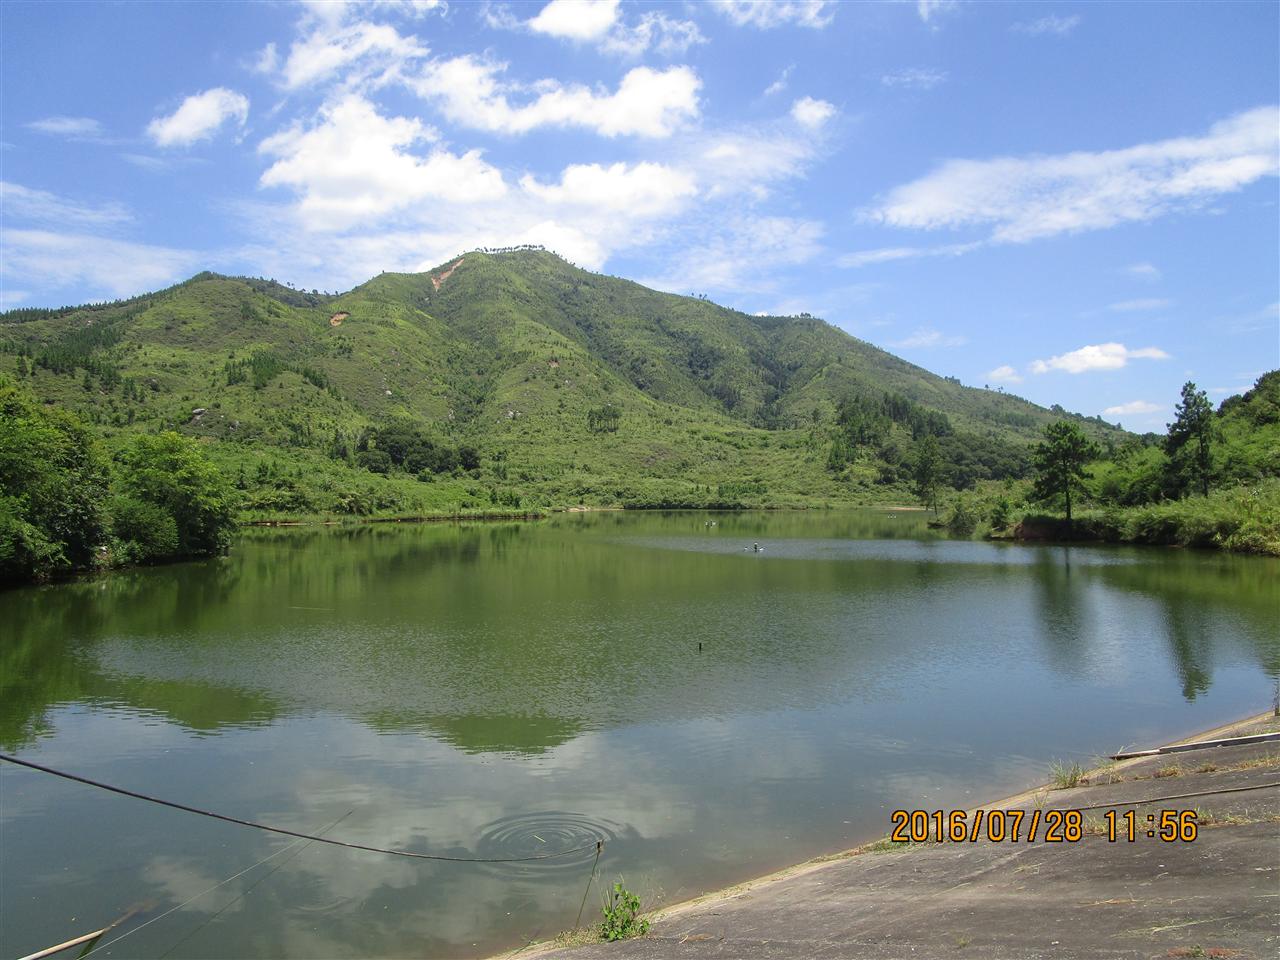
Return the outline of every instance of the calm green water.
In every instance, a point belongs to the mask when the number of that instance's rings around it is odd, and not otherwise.
[[[1270,560],[1156,549],[1037,547],[950,541],[930,536],[919,514],[575,514],[535,524],[388,526],[247,533],[225,559],[0,593],[0,740],[7,752],[183,802],[305,831],[332,826],[331,837],[457,856],[524,856],[607,836],[602,875],[622,878],[650,904],[675,900],[886,833],[891,808],[966,805],[1042,781],[1048,764],[1194,732],[1269,707],[1280,667],[1280,565]],[[99,953],[133,957],[475,957],[571,926],[591,870],[590,853],[535,866],[428,863],[311,845],[158,807],[0,764],[0,953],[19,956],[107,923],[140,903],[147,909],[120,929],[127,932],[274,853],[279,855]]]

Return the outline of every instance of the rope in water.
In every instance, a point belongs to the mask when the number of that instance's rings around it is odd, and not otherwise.
[[[0,753],[0,760],[118,794],[206,817],[278,834],[340,847],[388,855],[424,860],[465,863],[521,863],[557,859],[596,848],[605,838],[594,838],[586,844],[556,852],[522,857],[490,858],[459,857],[391,849],[337,840],[238,818],[208,810],[155,797],[150,795],[105,783],[6,754]]]

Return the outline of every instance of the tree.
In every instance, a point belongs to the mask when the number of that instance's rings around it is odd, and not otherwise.
[[[1035,471],[1034,494],[1038,500],[1053,502],[1065,500],[1066,520],[1071,524],[1073,494],[1083,490],[1083,482],[1087,475],[1084,465],[1097,454],[1097,449],[1076,424],[1063,419],[1047,426],[1044,432],[1045,439],[1032,451],[1032,464]]]
[[[26,580],[42,578],[56,571],[87,567],[93,563],[98,547],[107,541],[104,508],[108,484],[107,464],[84,422],[67,411],[43,408],[30,394],[0,378],[0,579]]]
[[[1175,409],[1175,421],[1168,425],[1168,435],[1165,442],[1165,449],[1171,460],[1171,469],[1181,493],[1192,486],[1198,486],[1203,495],[1208,496],[1212,464],[1211,451],[1213,412],[1205,392],[1197,390],[1195,383],[1188,381],[1181,389],[1181,401]]]
[[[137,437],[131,445],[119,455],[120,464],[119,485],[128,497],[163,508],[173,519],[177,530],[177,553],[188,556],[214,553],[228,545],[234,525],[235,494],[232,485],[209,460],[198,442],[171,430],[157,435]]]
[[[938,510],[937,500],[938,490],[941,483],[941,462],[935,437],[931,434],[925,434],[917,444],[917,453],[913,468],[913,481],[916,494],[924,506],[932,508],[936,517]]]

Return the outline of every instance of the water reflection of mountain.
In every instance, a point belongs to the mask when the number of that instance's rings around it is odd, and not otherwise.
[[[162,715],[196,732],[265,723],[287,713],[327,711],[362,720],[378,731],[419,731],[473,752],[537,753],[593,728],[821,706],[833,702],[910,700],[923,688],[980,690],[1022,680],[1030,669],[1078,679],[1131,672],[1146,643],[1164,651],[1182,695],[1190,699],[1207,690],[1216,662],[1245,660],[1278,671],[1273,563],[1176,552],[898,542],[879,549],[864,540],[835,559],[842,535],[881,533],[898,519],[811,515],[720,515],[712,533],[703,514],[640,517],[604,514],[536,525],[394,526],[251,532],[229,558],[0,594],[0,620],[15,626],[0,648],[0,740],[11,746],[37,735],[49,707],[76,702],[115,704]],[[777,541],[775,554],[743,555],[736,539]],[[639,534],[677,549],[618,541]]]

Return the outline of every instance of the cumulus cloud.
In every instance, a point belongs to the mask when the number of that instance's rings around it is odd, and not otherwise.
[[[623,9],[616,0],[552,0],[531,19],[522,20],[507,6],[492,6],[485,9],[483,17],[488,26],[497,29],[518,31],[525,30],[579,44],[588,44],[605,53],[634,58],[652,49],[660,55],[672,56],[685,52],[689,47],[707,42],[695,22],[673,18],[660,11],[649,10],[630,20],[623,16]]]
[[[1158,310],[1172,306],[1174,300],[1162,298],[1142,298],[1113,303],[1109,305],[1107,309],[1113,312],[1136,312]]]
[[[769,29],[791,24],[816,29],[825,28],[835,16],[836,4],[831,0],[713,0],[712,7],[738,26],[749,26],[759,29]]]
[[[1081,18],[1077,15],[1065,16],[1049,15],[1032,21],[1019,22],[1012,25],[1010,29],[1015,32],[1033,36],[1049,35],[1062,36],[1067,36],[1080,24]]]
[[[286,89],[294,90],[337,78],[351,85],[373,78],[381,81],[395,77],[406,64],[427,55],[428,51],[415,38],[402,36],[393,26],[362,21],[348,23],[320,19],[309,22],[310,29],[292,45],[282,65],[273,45],[268,45],[260,57],[259,67],[269,73],[279,66],[280,82]]]
[[[521,180],[521,187],[534,197],[550,203],[589,207],[593,209],[647,217],[669,215],[684,207],[686,200],[697,193],[696,181],[690,172],[655,163],[640,163],[633,165],[620,162],[607,167],[597,164],[571,165],[562,172],[559,185],[544,185],[528,175]]]
[[[552,0],[527,24],[532,31],[552,36],[580,41],[598,39],[607,34],[617,21],[619,12],[619,0]]]
[[[989,225],[994,242],[1012,243],[1142,221],[1198,207],[1216,196],[1239,190],[1263,177],[1277,175],[1280,144],[1280,117],[1275,107],[1263,107],[1241,113],[1214,125],[1204,136],[1177,138],[1118,150],[983,160],[948,160],[927,176],[894,189],[867,217],[887,225],[928,230]]]
[[[424,157],[411,152],[409,147],[436,140],[436,133],[416,119],[381,116],[370,102],[357,94],[350,94],[323,109],[317,122],[309,128],[295,126],[263,141],[258,150],[277,159],[261,176],[261,185],[289,187],[301,196],[299,211],[313,227],[339,229],[352,226],[361,218],[380,215],[430,197],[444,202],[465,203],[501,197],[507,189],[500,171],[485,162],[477,149],[458,155],[436,146]]]
[[[509,97],[518,88],[501,80],[507,64],[482,60],[470,55],[428,63],[410,84],[421,97],[436,103],[447,118],[458,125],[505,134],[523,134],[540,127],[584,127],[606,137],[629,135],[656,138],[666,137],[699,114],[697,93],[702,82],[687,65],[660,70],[637,66],[624,76],[616,92],[611,93],[577,84],[566,85],[554,80],[544,80],[532,85],[537,95],[516,106]]]
[[[1159,405],[1141,399],[1105,408],[1102,412],[1107,415],[1114,416],[1123,416],[1155,413],[1163,408]]]
[[[961,346],[967,342],[967,338],[959,335],[946,335],[934,328],[921,328],[905,339],[890,343],[894,348],[908,349],[947,348]]]
[[[41,133],[73,139],[96,139],[102,135],[102,127],[98,120],[86,117],[52,116],[27,123],[26,127]]]
[[[880,76],[881,84],[887,87],[898,87],[917,90],[929,90],[947,80],[948,73],[930,68],[907,68]]]
[[[173,114],[151,120],[146,132],[157,145],[163,147],[186,146],[211,137],[229,120],[235,120],[241,127],[247,121],[250,101],[243,95],[222,87],[217,87],[186,98]]]
[[[989,380],[997,382],[1014,384],[1021,383],[1023,379],[1016,371],[1015,368],[1009,365],[1001,365],[990,371],[987,376]]]
[[[822,127],[836,112],[834,105],[827,101],[806,96],[795,101],[791,109],[791,117],[802,126],[811,130],[816,130]]]
[[[1053,370],[1059,370],[1074,374],[1102,370],[1112,370],[1124,368],[1131,359],[1169,359],[1169,354],[1157,347],[1130,349],[1121,343],[1110,342],[1096,345],[1088,345],[1073,351],[1044,360],[1035,360],[1031,366],[1032,373],[1043,374]]]

